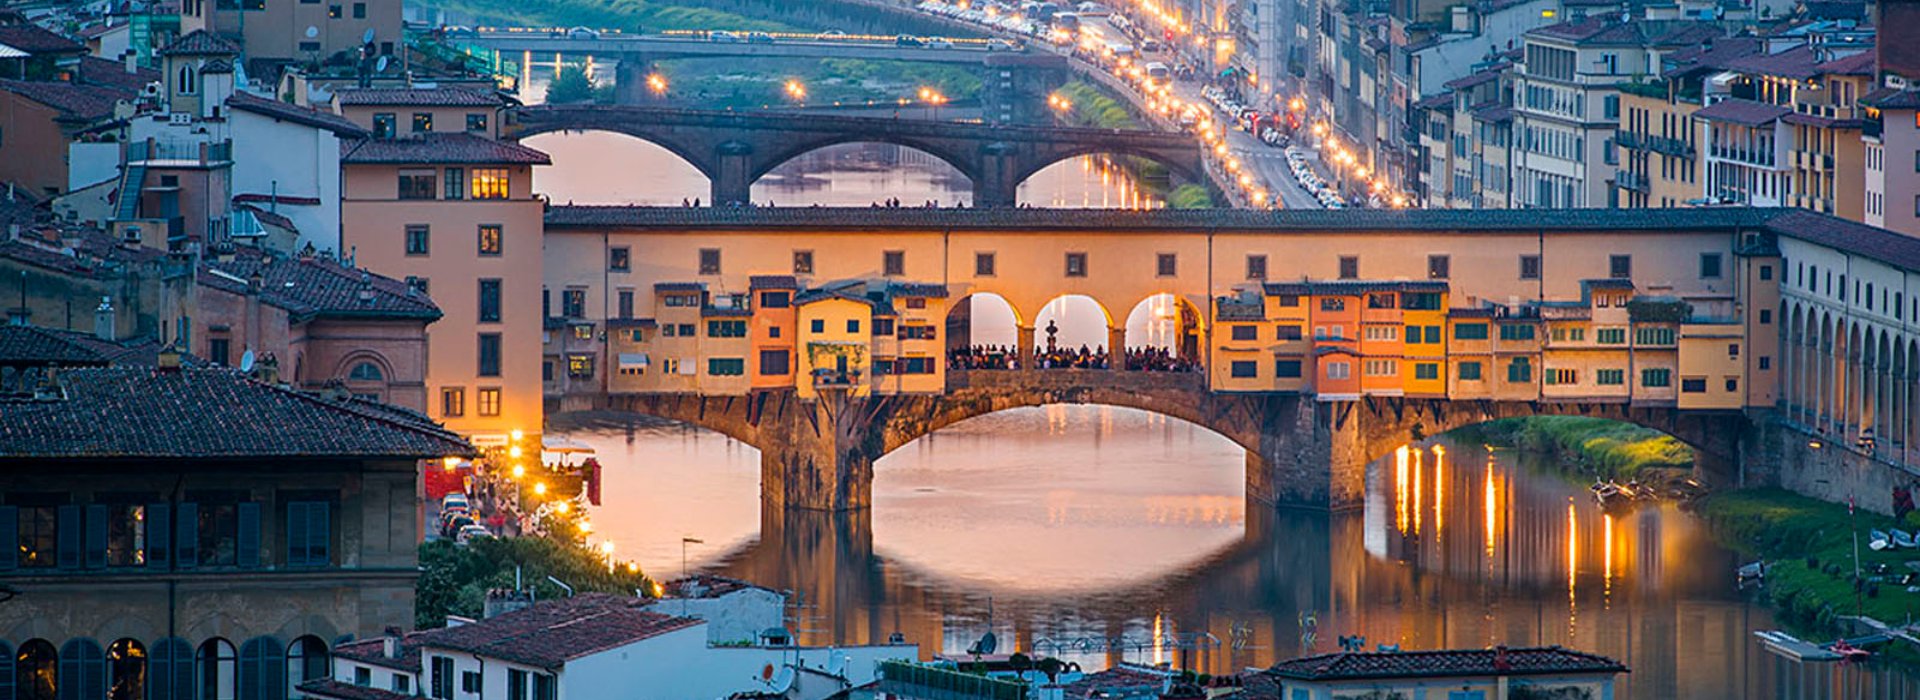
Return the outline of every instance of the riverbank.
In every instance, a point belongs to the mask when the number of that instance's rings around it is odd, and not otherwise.
[[[1776,609],[1779,619],[1819,640],[1848,632],[1847,616],[1863,615],[1897,627],[1908,623],[1920,609],[1920,549],[1872,550],[1868,545],[1870,531],[1912,526],[1885,516],[1815,499],[1775,488],[1718,492],[1696,501],[1695,510],[1716,538],[1731,549],[1767,562],[1764,593]],[[1920,669],[1920,649],[1898,643],[1888,648],[1888,656],[1909,670]]]
[[[1584,475],[1599,480],[1657,482],[1686,477],[1695,458],[1690,447],[1669,435],[1649,428],[1613,420],[1572,416],[1539,416],[1527,418],[1504,419],[1462,429],[1454,434],[1460,438],[1499,447],[1550,455],[1563,464],[1574,466]]]

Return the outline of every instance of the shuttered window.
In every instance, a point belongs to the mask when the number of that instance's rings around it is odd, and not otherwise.
[[[95,700],[106,696],[106,671],[104,650],[96,641],[86,638],[77,638],[69,641],[61,647],[59,661],[59,679],[56,687],[58,700]]]
[[[80,569],[82,558],[83,533],[82,528],[82,508],[77,505],[63,505],[58,507],[56,531],[57,541],[57,567],[64,569]]]
[[[277,639],[270,637],[256,637],[243,644],[240,655],[238,700],[287,700],[284,647]]]
[[[251,502],[238,503],[238,526],[235,565],[244,568],[258,568],[261,564],[260,558],[261,548],[261,513],[260,504]]]
[[[0,506],[0,571],[10,571],[18,568],[19,540],[19,509],[15,506]],[[8,666],[7,670],[0,673],[11,674],[11,664],[3,661],[14,658],[10,654],[0,655],[0,666]],[[0,692],[0,698],[13,698],[10,692]],[[6,691],[8,687],[0,687],[0,691]]]
[[[286,531],[286,561],[289,566],[328,566],[331,562],[330,503],[322,501],[289,502],[287,508]]]
[[[167,569],[171,563],[171,541],[172,531],[171,508],[167,503],[148,504],[146,511],[146,536],[145,541],[147,566],[157,569]]]
[[[107,540],[108,531],[107,522],[109,507],[103,504],[90,504],[85,507],[85,525],[84,536],[85,554],[84,567],[90,569],[105,568],[107,561]]]
[[[198,565],[199,520],[197,503],[188,502],[179,504],[176,520],[175,556],[179,568],[192,568]]]
[[[149,652],[148,675],[148,700],[195,700],[194,688],[195,680],[192,649],[184,640],[176,637],[169,637],[157,641]]]

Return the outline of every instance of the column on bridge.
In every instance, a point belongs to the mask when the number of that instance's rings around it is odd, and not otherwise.
[[[642,54],[624,53],[619,55],[615,73],[615,104],[626,105],[640,105],[652,103],[660,97],[651,92],[647,83],[647,78],[651,72],[650,62]]]
[[[717,146],[717,170],[712,174],[711,189],[712,206],[723,207],[735,204],[744,204],[750,202],[754,154],[751,145],[730,140]]]
[[[1109,358],[1109,367],[1114,370],[1124,370],[1128,369],[1126,361],[1126,327],[1108,327],[1108,338],[1107,347]]]
[[[1016,334],[1017,350],[1019,361],[1019,370],[1024,371],[1032,371],[1035,367],[1035,328],[1030,325],[1023,324],[1018,326]]]

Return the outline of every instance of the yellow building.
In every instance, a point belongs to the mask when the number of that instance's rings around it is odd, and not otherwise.
[[[1744,403],[1743,376],[1745,371],[1744,346],[1740,325],[1731,323],[1688,323],[1680,326],[1678,353],[1678,407],[1682,409],[1741,409]]]
[[[709,305],[700,310],[702,336],[698,340],[698,377],[696,382],[698,393],[705,395],[746,395],[750,387],[750,380],[747,374],[748,356],[751,351],[748,329],[751,313],[743,304],[730,303],[722,306]],[[731,296],[726,301],[736,301]]]
[[[871,390],[873,301],[841,289],[817,289],[801,293],[797,300],[798,311],[796,393],[803,400],[815,399],[824,390],[842,390],[853,396],[867,396]]]
[[[1448,294],[1444,283],[1409,283],[1407,290],[1401,292],[1402,322],[1405,327],[1403,347],[1406,368],[1403,373],[1403,395],[1414,397],[1446,397],[1448,388],[1447,343],[1446,338]]]
[[[875,392],[881,394],[938,393],[945,390],[946,364],[943,330],[948,307],[948,294],[945,285],[927,284],[893,284],[886,287],[874,309],[873,330],[873,384]]]

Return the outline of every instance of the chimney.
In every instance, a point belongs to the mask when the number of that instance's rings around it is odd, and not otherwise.
[[[94,328],[94,334],[98,339],[111,342],[117,340],[117,335],[115,327],[116,313],[109,297],[104,296],[95,311]]]
[[[382,639],[382,657],[390,659],[400,658],[400,645],[402,630],[395,626],[387,626]]]
[[[122,56],[122,60],[125,71],[129,74],[137,74],[139,68],[138,61],[138,57],[135,51],[130,49],[123,52]]]
[[[180,349],[170,343],[159,352],[157,360],[157,367],[163,371],[179,371],[182,361]]]

